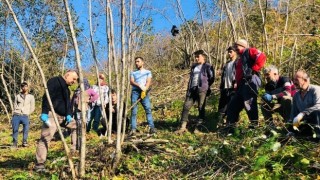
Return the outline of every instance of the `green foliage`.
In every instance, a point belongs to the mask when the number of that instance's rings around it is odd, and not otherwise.
[[[10,179],[15,180],[26,180],[30,178],[27,172],[23,172],[25,173],[20,173],[15,175],[10,178]]]
[[[259,156],[255,159],[255,163],[253,169],[253,170],[257,170],[265,168],[266,165],[269,161],[270,160],[268,155],[261,155],[263,156]]]

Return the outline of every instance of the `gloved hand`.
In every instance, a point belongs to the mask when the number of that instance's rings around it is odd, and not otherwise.
[[[66,116],[66,120],[69,124],[72,120],[72,117],[69,115]]]
[[[146,97],[146,91],[142,91],[140,96],[142,100],[143,99]]]
[[[266,93],[263,95],[263,99],[269,102],[271,102],[273,98],[272,95],[271,95],[267,93]]]
[[[139,86],[139,87],[142,91],[146,91],[147,90],[146,86],[142,85]]]
[[[45,113],[41,114],[40,118],[42,122],[43,121],[45,124],[48,120],[48,114],[43,114]]]
[[[252,74],[246,74],[245,76],[244,74],[244,79],[248,81],[251,81],[252,79]]]
[[[299,127],[300,123],[300,122],[303,118],[304,117],[304,113],[299,113],[293,120],[293,126],[298,127]]]
[[[41,114],[40,118],[41,120],[41,122],[42,120],[44,124],[45,123],[47,127],[51,127],[49,126],[51,125],[49,120],[48,119],[48,114],[43,114],[45,113]]]

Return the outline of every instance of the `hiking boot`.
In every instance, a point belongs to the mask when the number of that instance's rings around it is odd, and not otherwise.
[[[34,171],[37,172],[46,172],[46,171],[45,167],[43,163],[37,163],[34,168]]]
[[[149,132],[151,134],[156,134],[157,132],[158,131],[154,128],[151,128]]]
[[[183,121],[179,130],[176,130],[175,133],[180,134],[182,134],[188,131],[186,127],[187,125],[187,121]]]
[[[195,134],[202,134],[202,132],[197,128],[195,128],[194,133]]]
[[[176,134],[182,134],[186,132],[187,132],[189,131],[185,128],[181,128],[175,131]]]
[[[24,147],[28,147],[29,146],[27,142],[23,142],[22,146]]]

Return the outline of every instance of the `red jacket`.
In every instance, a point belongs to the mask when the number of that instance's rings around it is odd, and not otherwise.
[[[259,72],[263,67],[266,61],[266,55],[262,52],[259,50],[255,48],[248,48],[249,54],[249,61],[253,61],[252,64],[251,69],[255,72]],[[236,69],[236,73],[235,77],[237,85],[239,86],[243,77],[243,70],[242,63],[243,55],[242,55],[245,51],[247,49],[245,49],[241,52],[240,53],[240,57],[238,61],[237,60]]]

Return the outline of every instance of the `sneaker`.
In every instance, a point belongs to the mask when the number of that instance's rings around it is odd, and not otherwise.
[[[29,146],[27,142],[23,142],[22,146],[24,147],[28,147]]]
[[[188,129],[186,128],[181,128],[177,130],[174,132],[177,134],[182,134],[188,132]]]
[[[11,146],[12,150],[13,149],[19,148],[18,147],[17,143],[13,143]]]
[[[34,168],[34,171],[39,172],[45,172],[46,171],[45,167],[43,163],[37,163]]]
[[[152,134],[156,134],[157,132],[158,131],[154,128],[151,128],[149,133]]]

